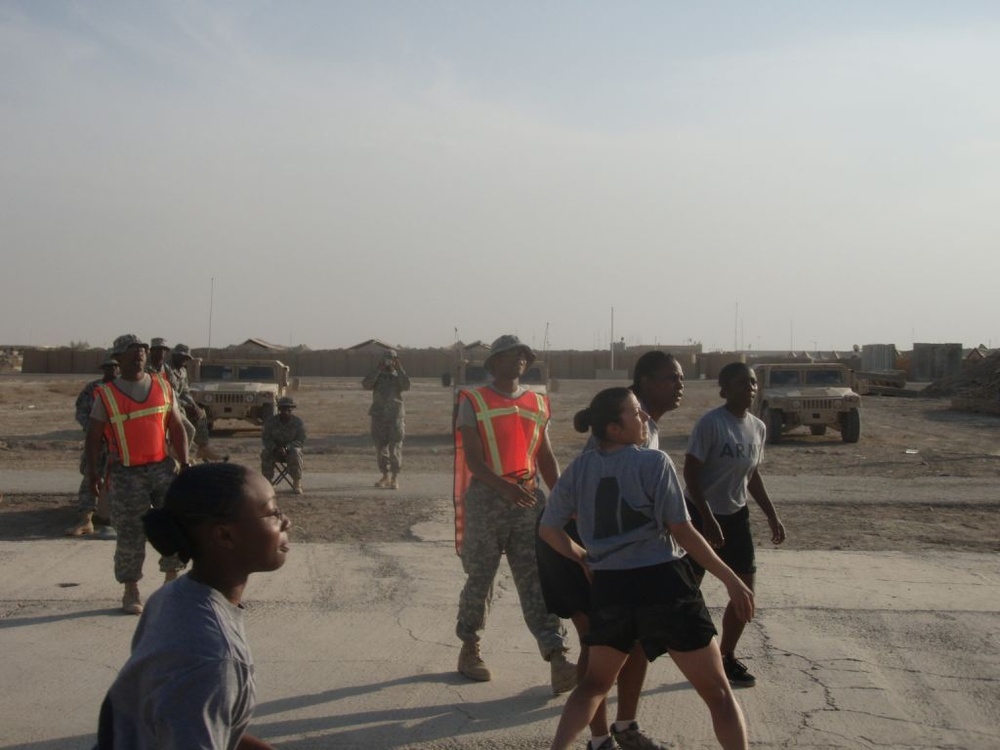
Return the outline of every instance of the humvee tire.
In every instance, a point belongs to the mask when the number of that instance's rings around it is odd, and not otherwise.
[[[770,444],[776,444],[780,442],[782,434],[783,418],[782,414],[780,410],[773,410],[769,408],[764,408],[762,415],[762,419],[766,426],[766,442]]]
[[[856,409],[852,409],[842,416],[842,426],[841,431],[843,443],[858,443],[861,431],[861,421],[860,412]]]

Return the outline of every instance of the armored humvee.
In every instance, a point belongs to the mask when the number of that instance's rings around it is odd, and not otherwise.
[[[188,364],[191,377],[190,389],[195,402],[205,411],[211,430],[217,420],[240,420],[258,426],[275,413],[277,400],[285,395],[289,387],[289,367],[278,360],[203,360],[197,359]]]
[[[861,396],[852,389],[851,370],[841,363],[812,363],[808,364],[765,364],[753,366],[759,383],[753,412],[763,420],[767,427],[767,442],[778,443],[783,434],[802,426],[807,426],[813,435],[824,435],[829,427],[838,430],[844,443],[858,443],[861,430]]]

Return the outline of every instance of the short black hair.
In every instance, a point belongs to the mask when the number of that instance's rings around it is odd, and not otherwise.
[[[633,392],[638,392],[641,386],[641,379],[651,377],[668,365],[673,366],[677,359],[670,353],[657,350],[651,350],[640,356],[635,365],[633,375],[633,381],[630,387]]]
[[[720,388],[725,388],[737,377],[742,374],[752,372],[752,368],[744,362],[732,362],[724,366],[720,372],[718,377],[718,381]]]

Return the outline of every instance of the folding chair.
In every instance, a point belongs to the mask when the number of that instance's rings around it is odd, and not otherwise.
[[[289,467],[287,461],[274,460],[276,472],[275,477],[272,481],[271,484],[276,487],[283,481],[288,485],[290,489],[294,488],[293,482],[289,474]]]

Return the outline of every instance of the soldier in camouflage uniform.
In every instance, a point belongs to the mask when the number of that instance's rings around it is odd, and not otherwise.
[[[536,525],[546,497],[539,484],[539,475],[551,489],[558,478],[559,467],[548,439],[549,400],[522,387],[519,380],[536,355],[514,335],[506,335],[496,339],[484,364],[494,379],[489,386],[460,393],[456,441],[456,541],[467,578],[460,596],[456,632],[463,644],[458,659],[458,672],[473,680],[490,681],[491,673],[481,657],[480,640],[501,556],[505,554],[515,582],[525,622],[533,634],[544,659],[550,662],[551,686],[555,695],[572,689],[576,683],[576,665],[566,660],[566,632],[558,616],[549,613],[542,596],[535,549]]]
[[[78,536],[94,533],[96,521],[105,525],[109,523],[106,502],[94,495],[87,478],[86,451],[81,451],[79,470],[82,476],[78,492],[78,508],[80,516],[77,524],[66,531],[66,536]],[[119,363],[113,357],[102,362],[103,377],[86,384],[77,397],[75,405],[75,418],[86,434],[95,397],[94,391],[98,386],[113,381],[119,374]],[[102,446],[99,458],[99,470],[104,474],[107,470],[108,455],[106,441]],[[94,518],[97,511],[104,511],[97,514],[100,518]]]
[[[229,457],[218,454],[210,445],[208,419],[203,409],[196,403],[190,390],[186,363],[192,359],[189,347],[183,344],[176,344],[171,351],[171,360],[165,371],[179,402],[187,424],[184,428],[188,431],[189,443],[196,445],[196,457],[205,461],[228,461]]]
[[[278,400],[278,414],[270,416],[264,423],[262,432],[261,473],[273,483],[275,471],[275,461],[281,461],[287,464],[289,474],[293,481],[293,492],[298,495],[303,493],[301,481],[303,465],[302,451],[306,438],[306,433],[303,421],[291,413],[297,406],[292,397],[283,397]]]
[[[375,445],[378,467],[383,476],[374,485],[379,488],[399,489],[398,477],[401,467],[403,442],[405,434],[403,392],[409,390],[411,385],[409,377],[402,368],[397,353],[393,350],[387,350],[377,368],[362,380],[363,388],[373,391],[372,404],[369,410],[372,438]]]
[[[87,475],[93,494],[109,493],[112,523],[117,533],[114,564],[116,579],[125,586],[121,609],[130,614],[140,614],[143,608],[137,584],[142,576],[146,539],[141,520],[150,507],[161,507],[166,491],[178,471],[178,463],[168,454],[166,442],[168,435],[182,468],[188,466],[188,444],[176,400],[169,385],[161,375],[151,375],[144,370],[149,346],[134,334],[124,334],[115,340],[113,352],[121,367],[121,375],[111,382],[98,388],[88,427],[86,443]],[[185,566],[175,557],[160,557],[160,568],[168,582]],[[101,446],[107,435],[110,457],[106,483],[100,464]]]

